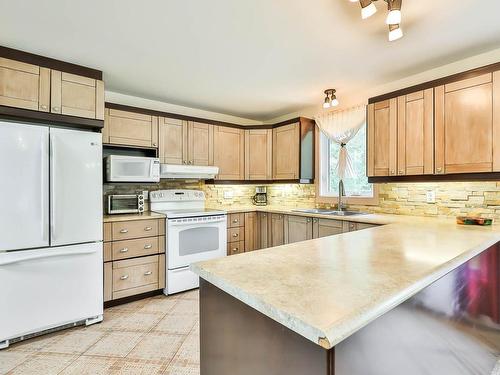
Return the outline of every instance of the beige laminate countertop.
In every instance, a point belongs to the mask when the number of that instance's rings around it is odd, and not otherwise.
[[[148,211],[141,214],[128,214],[106,215],[103,216],[103,223],[119,222],[137,220],[163,219],[167,216],[159,213],[153,212]]]
[[[345,220],[388,225],[251,252],[192,264],[191,269],[201,277],[241,301],[322,347],[329,349],[372,321],[392,309],[458,266],[500,241],[500,226],[482,227],[457,225],[453,219],[426,218],[391,215],[365,215],[358,217],[350,217]],[[326,215],[318,215],[339,219],[345,219]]]

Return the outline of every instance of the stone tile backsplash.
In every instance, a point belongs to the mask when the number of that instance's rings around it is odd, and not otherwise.
[[[480,182],[451,182],[429,183],[391,183],[379,185],[379,204],[375,206],[349,205],[352,209],[378,213],[401,214],[423,216],[453,216],[469,214],[500,219],[500,182],[492,181]],[[215,185],[202,182],[172,181],[163,181],[157,184],[138,185],[130,184],[104,184],[104,194],[125,194],[143,190],[174,189],[199,189],[205,192],[207,199],[207,205],[227,207],[234,205],[252,206],[252,199],[257,185]],[[269,204],[274,206],[295,207],[326,207],[327,205],[315,204],[315,185],[287,184],[267,184]],[[435,203],[426,203],[426,191],[435,191]],[[224,192],[229,192],[228,197],[224,199]]]

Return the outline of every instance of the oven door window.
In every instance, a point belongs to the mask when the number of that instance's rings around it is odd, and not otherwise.
[[[204,226],[202,227],[197,227],[183,230],[179,232],[179,255],[180,257],[207,252],[219,250],[219,228],[212,226]]]
[[[115,169],[114,174],[121,177],[136,177],[141,178],[148,177],[150,173],[150,163],[145,161],[128,161],[124,162],[118,162],[114,165]]]
[[[138,207],[138,202],[136,197],[124,198],[115,198],[111,197],[111,210],[113,211],[126,210],[136,210]]]

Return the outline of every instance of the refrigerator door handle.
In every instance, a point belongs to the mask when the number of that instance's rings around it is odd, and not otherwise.
[[[56,174],[55,169],[55,162],[56,150],[55,143],[53,140],[52,135],[50,138],[50,227],[51,243],[56,239],[55,232],[55,206],[56,202],[55,191],[55,180]]]
[[[41,224],[42,238],[44,241],[48,241],[49,224],[47,221],[48,215],[48,197],[49,181],[46,180],[48,173],[43,173],[43,171],[47,171],[48,167],[48,154],[47,139],[41,143],[41,159],[40,157],[41,164],[40,169],[42,172],[42,188],[40,191],[41,195],[40,199],[42,219]]]
[[[47,258],[66,256],[71,256],[91,254],[96,253],[96,249],[82,250],[77,250],[79,251],[71,250],[60,250],[45,254],[37,254],[20,257],[8,260],[0,261],[0,266],[2,266],[14,264],[29,261]]]

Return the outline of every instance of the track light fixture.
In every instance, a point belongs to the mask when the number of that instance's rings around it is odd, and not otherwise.
[[[386,19],[386,24],[389,25],[389,41],[394,41],[401,38],[404,35],[400,26],[402,17],[401,14],[402,0],[382,0],[387,3],[388,13]],[[366,19],[370,17],[378,11],[374,3],[374,2],[379,0],[359,0],[361,8],[361,15],[362,19]],[[356,2],[356,0],[348,0],[351,2]]]
[[[325,99],[323,104],[323,108],[328,109],[326,108],[334,107],[339,105],[339,102],[335,95],[336,91],[335,89],[328,89],[324,91],[325,95]]]

